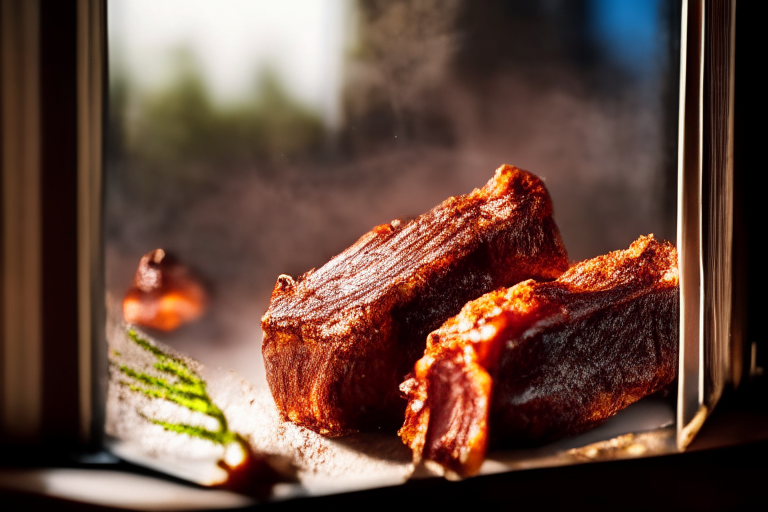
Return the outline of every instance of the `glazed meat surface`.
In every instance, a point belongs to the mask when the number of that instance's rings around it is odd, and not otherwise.
[[[281,274],[274,289],[269,308],[262,318],[263,352],[268,383],[282,416],[325,435],[340,435],[379,428],[395,429],[402,424],[405,403],[397,387],[425,350],[427,334],[457,313],[466,302],[492,290],[531,278],[553,280],[568,268],[568,258],[552,215],[551,201],[542,181],[532,174],[505,164],[484,187],[464,196],[453,197],[409,222],[396,221],[376,227],[322,267],[308,272],[295,279]]]
[[[425,355],[416,364],[412,376],[400,386],[409,399],[405,422],[399,433],[413,451],[415,461],[424,461],[451,476],[469,476],[479,471],[490,439],[523,442],[542,442],[576,434],[597,425],[630,404],[669,385],[677,374],[679,291],[676,249],[669,243],[658,243],[652,235],[635,240],[628,250],[618,251],[579,263],[553,282],[539,283],[529,280],[508,289],[499,289],[465,305],[459,314],[429,335]]]
[[[184,324],[195,320],[203,315],[207,307],[207,294],[203,285],[190,269],[162,249],[147,252],[141,259],[132,284],[123,300],[123,309],[124,319],[128,323],[163,331],[172,331]]]

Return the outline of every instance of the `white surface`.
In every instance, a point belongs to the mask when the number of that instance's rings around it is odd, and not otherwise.
[[[234,508],[254,504],[254,500],[238,494],[222,490],[200,489],[156,478],[124,472],[100,469],[37,469],[33,470],[0,470],[0,488],[19,490],[53,497],[105,506],[143,510],[165,511]]]

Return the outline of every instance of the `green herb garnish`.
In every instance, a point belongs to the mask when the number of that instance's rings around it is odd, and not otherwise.
[[[142,337],[133,329],[127,329],[127,335],[132,341],[155,357],[157,362],[152,366],[167,377],[159,377],[140,372],[125,365],[117,365],[121,372],[132,379],[133,383],[123,382],[129,389],[154,399],[163,399],[195,412],[199,412],[217,420],[219,426],[218,430],[214,431],[198,426],[169,422],[144,416],[148,421],[161,426],[166,430],[208,440],[225,446],[236,441],[246,448],[244,440],[237,434],[229,430],[224,414],[213,402],[207,392],[205,381],[182,360],[166,353]]]

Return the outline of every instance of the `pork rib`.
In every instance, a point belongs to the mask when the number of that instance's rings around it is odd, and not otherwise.
[[[631,403],[670,384],[677,372],[679,293],[676,249],[669,243],[658,243],[652,235],[636,240],[628,250],[618,251],[577,264],[555,281],[549,283],[523,282],[509,289],[499,289],[465,305],[460,314],[429,335],[425,356],[416,363],[413,375],[400,386],[409,398],[405,422],[399,433],[413,451],[415,460],[432,462],[448,476],[470,476],[479,470],[490,438],[532,441],[545,441],[576,434],[597,425]]]
[[[280,413],[286,418],[326,435],[340,435],[379,428],[396,429],[402,422],[405,404],[397,387],[424,351],[427,334],[457,313],[466,302],[491,290],[530,278],[545,280],[557,278],[568,266],[567,255],[552,216],[551,201],[542,181],[532,174],[505,164],[484,187],[464,196],[452,197],[426,213],[406,223],[398,221],[378,226],[319,269],[307,272],[296,279],[281,274],[272,293],[270,305],[262,320],[264,358],[268,383]]]

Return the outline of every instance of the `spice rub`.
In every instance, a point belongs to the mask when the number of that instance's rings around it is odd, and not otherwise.
[[[409,401],[404,424],[399,433],[405,443],[411,447],[415,460],[432,464],[449,476],[469,476],[479,471],[490,439],[542,442],[576,434],[595,426],[630,404],[669,385],[676,376],[679,320],[679,294],[677,252],[671,244],[658,242],[652,235],[639,238],[627,249],[578,263],[553,282],[524,281],[511,288],[493,291],[465,305],[461,312],[428,336],[426,353],[416,364],[413,374],[401,386]]]
[[[317,270],[311,270],[295,279],[281,274],[273,291],[270,306],[262,319],[264,359],[268,384],[283,417],[321,433],[332,436],[379,428],[397,428],[402,422],[405,403],[398,391],[398,385],[424,352],[426,335],[461,310],[466,302],[492,290],[528,279],[553,280],[568,268],[567,254],[552,216],[552,203],[543,182],[531,173],[504,164],[484,187],[462,196],[452,197],[428,212],[408,222],[395,221],[375,227],[350,247]]]

